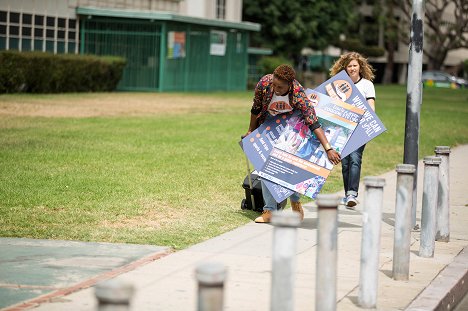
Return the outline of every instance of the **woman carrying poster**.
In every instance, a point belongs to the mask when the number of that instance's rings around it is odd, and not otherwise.
[[[370,106],[375,112],[375,89],[372,81],[374,78],[374,70],[365,58],[361,54],[354,52],[350,52],[341,56],[334,64],[330,70],[331,77],[335,75],[344,69],[361,93],[366,99]],[[359,187],[363,150],[364,152],[365,145],[362,146],[342,159],[342,172],[345,196],[342,200],[341,204],[345,205],[347,208],[354,209],[358,202],[357,200]]]
[[[328,159],[335,165],[341,161],[340,156],[330,145],[321,127],[312,104],[307,97],[301,84],[295,78],[295,71],[290,65],[280,65],[274,70],[273,74],[268,74],[261,78],[256,87],[251,112],[250,122],[248,130],[244,137],[248,135],[264,122],[268,116],[275,116],[279,114],[291,114],[295,111],[300,111],[301,116],[305,125],[314,133],[326,151]],[[262,215],[256,218],[254,222],[261,223],[270,223],[272,212],[277,209],[277,203],[266,186],[262,183],[262,192],[265,203]],[[299,194],[296,193],[291,196],[291,202],[292,210],[299,213],[303,220],[304,214],[300,200]]]

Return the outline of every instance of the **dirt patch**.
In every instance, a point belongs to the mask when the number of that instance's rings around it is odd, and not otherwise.
[[[151,230],[160,229],[164,227],[169,227],[175,223],[180,222],[181,219],[191,211],[181,208],[173,208],[165,203],[143,199],[139,203],[139,204],[143,210],[140,215],[120,219],[115,221],[103,220],[99,225],[100,227],[104,227],[116,229],[129,228],[138,228],[151,231]]]
[[[19,96],[13,95],[8,95],[0,96],[0,116],[21,116],[44,117],[77,117],[75,118],[110,116],[141,116],[145,115],[174,114],[197,112],[205,112],[222,109],[224,105],[229,104],[224,99],[222,105],[220,98],[214,97],[205,97],[201,95],[164,94],[156,93],[105,93],[92,94],[57,95],[23,95]],[[228,101],[240,103],[240,100],[226,99]]]

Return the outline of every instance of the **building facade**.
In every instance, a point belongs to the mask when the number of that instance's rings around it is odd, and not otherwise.
[[[121,90],[175,91],[232,90],[245,90],[247,83],[248,50],[249,32],[260,30],[260,25],[241,21],[242,1],[234,0],[43,0],[1,0],[0,5],[0,50],[37,51],[57,53],[72,53],[120,56],[126,58],[127,62],[122,79],[117,88]]]

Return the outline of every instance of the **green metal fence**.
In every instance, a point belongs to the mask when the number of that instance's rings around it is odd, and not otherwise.
[[[118,90],[180,91],[244,90],[247,85],[247,71],[248,63],[247,50],[249,34],[246,30],[235,29],[168,21],[161,21],[93,16],[94,17],[81,19],[81,53],[101,55],[117,55],[127,58],[127,65],[124,71],[123,77],[118,86]],[[172,53],[172,47],[168,46],[168,38],[175,33],[178,35],[184,53],[176,55]],[[217,45],[213,40],[213,34],[221,34],[222,43],[216,47],[225,47],[215,52],[212,48]]]

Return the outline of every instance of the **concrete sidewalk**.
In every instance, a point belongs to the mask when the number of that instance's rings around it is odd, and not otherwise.
[[[271,255],[273,226],[251,223],[230,232],[178,252],[173,253],[123,274],[117,277],[135,284],[136,290],[131,310],[196,310],[197,289],[194,274],[195,267],[202,262],[217,261],[227,266],[228,276],[225,286],[225,310],[253,310],[257,311],[270,310]],[[432,282],[445,267],[453,262],[455,257],[468,245],[468,170],[465,161],[468,157],[468,145],[453,148],[450,157],[450,180],[451,228],[450,243],[436,242],[435,258],[422,258],[418,256],[419,242],[419,232],[412,232],[412,242],[409,281],[395,281],[391,278],[393,251],[393,232],[396,180],[396,172],[392,171],[380,176],[386,179],[381,236],[380,264],[378,298],[378,310],[404,310]],[[337,288],[338,310],[362,310],[357,305],[360,263],[361,225],[361,203],[354,212],[340,207],[339,214]],[[306,212],[305,219],[298,231],[297,269],[295,284],[295,310],[314,310],[315,290],[315,278],[317,209],[313,202],[305,206]],[[42,304],[34,310],[94,310],[96,306],[93,286]],[[418,224],[420,218],[423,175],[423,168],[420,164],[419,173]],[[458,265],[459,269],[467,271],[468,262]],[[361,195],[360,202],[366,200]],[[429,310],[422,305],[421,310]],[[360,191],[364,195],[364,186]]]

